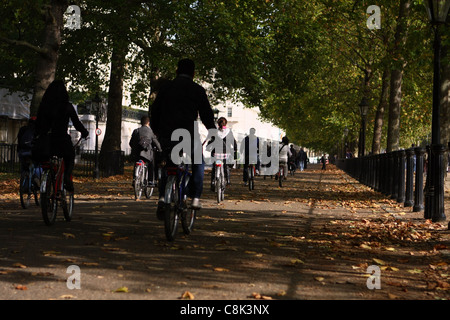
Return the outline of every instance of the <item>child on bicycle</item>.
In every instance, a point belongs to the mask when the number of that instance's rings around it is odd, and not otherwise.
[[[151,183],[154,178],[154,159],[153,146],[155,146],[158,152],[162,152],[161,146],[156,136],[150,127],[150,118],[147,116],[143,116],[141,119],[141,127],[134,130],[131,137],[129,144],[131,148],[131,155],[135,163],[140,160],[144,161],[148,168],[148,182]],[[134,173],[132,178],[134,179]]]
[[[219,138],[222,142],[218,144],[217,143],[213,144],[217,136],[212,136],[206,148],[208,151],[212,151],[211,156],[218,160],[222,160],[223,162],[225,178],[228,185],[231,184],[230,177],[230,160],[232,161],[234,157],[234,154],[237,150],[237,143],[234,137],[233,133],[230,128],[227,127],[227,119],[224,117],[220,117],[217,122],[218,124],[217,138]],[[211,180],[211,190],[214,191],[215,171],[215,166],[214,163],[212,167]],[[212,148],[220,144],[222,146],[217,150]]]

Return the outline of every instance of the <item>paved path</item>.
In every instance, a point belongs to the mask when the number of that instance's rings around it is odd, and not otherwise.
[[[90,180],[76,180],[77,199],[73,222],[67,223],[60,217],[52,227],[44,226],[38,207],[22,210],[14,196],[7,196],[0,202],[0,299],[127,299],[178,300],[182,297],[198,300],[214,300],[301,299],[450,299],[449,240],[448,222],[437,224],[422,220],[423,213],[414,213],[360,184],[339,170],[333,169],[322,171],[318,165],[312,165],[307,170],[289,178],[281,189],[274,179],[257,177],[255,190],[251,192],[242,184],[240,171],[234,170],[231,185],[222,204],[217,204],[212,193],[205,187],[205,200],[193,233],[186,237],[181,233],[173,243],[165,241],[163,225],[155,216],[156,199],[133,201],[130,181],[124,177],[101,179],[96,185]],[[373,264],[380,268],[381,289],[370,290],[367,286],[367,268]],[[80,289],[69,289],[67,268],[72,265],[80,267]]]

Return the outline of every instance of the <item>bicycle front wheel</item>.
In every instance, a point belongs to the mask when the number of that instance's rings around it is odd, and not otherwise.
[[[177,213],[178,207],[178,186],[176,182],[176,176],[169,176],[167,180],[166,188],[166,192],[164,214],[164,222],[166,239],[169,241],[173,241],[175,238],[178,226],[178,211]]]
[[[20,183],[19,190],[21,206],[25,209],[29,208],[30,203],[31,193],[29,189],[30,185],[30,181],[29,180],[30,178],[28,173],[26,172],[22,172],[20,179]]]
[[[188,208],[183,211],[183,215],[181,221],[182,226],[184,233],[184,234],[188,235],[192,232],[194,224],[196,217],[196,210],[191,208]]]
[[[41,210],[44,221],[46,225],[53,225],[56,219],[56,213],[57,203],[55,191],[55,183],[53,173],[52,171],[47,171],[44,175],[41,185],[41,194],[40,192],[41,200]]]

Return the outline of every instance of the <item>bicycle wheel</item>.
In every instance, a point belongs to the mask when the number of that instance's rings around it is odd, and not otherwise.
[[[43,219],[46,225],[53,225],[56,219],[57,206],[57,202],[55,192],[55,186],[54,175],[52,171],[47,171],[44,175],[41,185],[41,190],[40,194],[41,200],[41,208]]]
[[[178,226],[178,192],[179,188],[176,180],[176,176],[169,176],[167,180],[166,187],[165,199],[164,218],[165,234],[168,241],[173,241],[175,238]]]
[[[196,217],[196,209],[188,208],[186,208],[183,212],[181,219],[182,228],[184,232],[184,234],[188,235],[192,232],[194,224]]]
[[[225,192],[226,184],[223,168],[222,167],[220,178],[221,183],[220,184],[221,186],[220,191],[221,197],[221,201],[224,201],[224,196]]]
[[[133,188],[134,186],[135,199],[138,200],[140,199],[142,194],[143,176],[143,171],[144,171],[141,165],[137,166],[136,165],[135,171],[134,178],[134,183]]]
[[[30,184],[29,181],[29,176],[28,172],[22,172],[20,179],[19,191],[20,197],[21,206],[25,209],[29,208],[30,203],[31,193],[29,189]]]
[[[65,190],[64,189],[63,194],[62,205],[64,217],[67,222],[71,221],[73,212],[74,204],[74,195],[73,193],[69,193]]]
[[[248,175],[249,181],[249,189],[250,191],[254,190],[254,169],[253,167],[249,167],[249,171]]]
[[[153,181],[147,181],[147,185],[144,188],[144,193],[147,199],[148,199],[152,196],[156,183],[154,176],[154,172],[153,174]],[[148,173],[147,174],[148,176]]]
[[[222,174],[220,171],[216,177],[215,182],[215,189],[217,202],[220,203],[222,200],[222,194],[221,196],[222,190]],[[215,169],[218,170],[219,170],[219,168]]]
[[[35,183],[33,179],[32,180],[32,192],[34,196],[36,206],[39,206],[40,204],[38,193],[39,189],[39,186]]]

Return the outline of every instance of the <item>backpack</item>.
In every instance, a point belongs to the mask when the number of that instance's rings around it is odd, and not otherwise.
[[[19,140],[19,156],[21,157],[26,156],[30,156],[32,150],[35,131],[34,127],[32,126],[27,126]]]
[[[150,148],[151,142],[147,137],[140,137],[139,132],[139,128],[133,131],[129,144],[132,150],[132,154],[138,154],[142,151],[144,150],[148,150]]]

